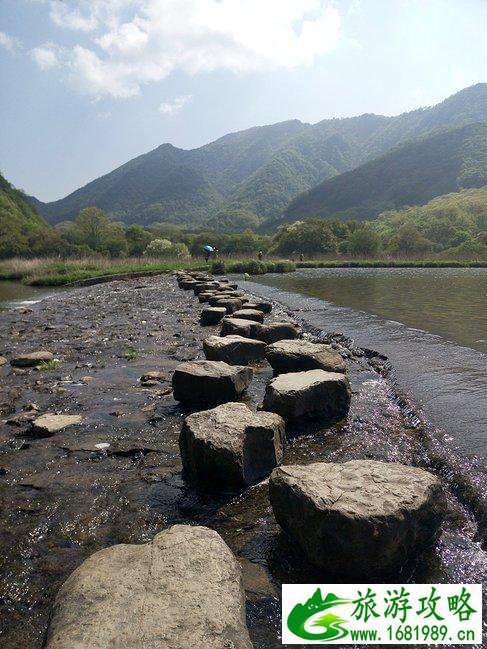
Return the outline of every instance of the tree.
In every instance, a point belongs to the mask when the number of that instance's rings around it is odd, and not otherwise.
[[[348,243],[348,252],[355,256],[374,256],[378,254],[381,246],[381,240],[379,235],[369,224],[365,224],[358,228],[349,236]]]
[[[405,255],[421,253],[425,252],[431,249],[432,245],[419,231],[413,224],[406,224],[401,227],[396,235],[391,239],[391,251],[397,254],[405,254]]]
[[[144,256],[157,257],[163,257],[168,256],[172,245],[171,241],[167,239],[155,239],[149,243],[144,252]]]
[[[281,226],[278,230],[274,238],[273,251],[285,254],[323,254],[337,251],[337,242],[332,230],[328,222],[321,219],[313,219],[305,221],[298,221],[290,225]]]
[[[78,232],[81,239],[81,243],[85,243],[94,251],[99,250],[106,238],[108,230],[111,224],[109,219],[102,210],[96,207],[87,207],[80,211],[74,222],[75,227]]]
[[[131,225],[125,230],[125,235],[127,242],[129,255],[141,256],[153,238],[153,235],[140,225]]]

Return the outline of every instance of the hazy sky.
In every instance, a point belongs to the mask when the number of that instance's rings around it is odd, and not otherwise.
[[[0,123],[2,127],[0,169],[11,182],[43,200],[57,199],[122,163],[167,141],[184,148],[200,146],[228,132],[294,118],[313,123],[328,117],[357,115],[367,112],[394,114],[435,103],[464,87],[487,80],[487,0],[183,0],[0,0]]]

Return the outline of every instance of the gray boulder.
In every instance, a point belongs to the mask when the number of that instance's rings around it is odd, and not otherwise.
[[[203,348],[205,356],[208,360],[223,361],[230,364],[245,364],[263,359],[266,347],[266,343],[237,335],[222,336],[211,336],[203,341]]]
[[[262,311],[251,309],[239,309],[233,313],[234,317],[238,318],[251,320],[256,322],[263,323],[264,318],[264,314]]]
[[[226,309],[223,307],[208,307],[203,309],[200,315],[200,324],[204,326],[209,325],[214,325],[219,323],[226,314]]]
[[[282,374],[272,380],[267,384],[263,403],[263,409],[280,414],[285,420],[303,418],[335,418],[344,417],[348,412],[351,399],[351,392],[348,379],[344,374],[328,372],[318,369],[304,372]]]
[[[241,299],[231,297],[233,298],[220,298],[215,302],[215,306],[220,307],[225,307],[227,313],[230,314],[240,309],[242,305]],[[212,300],[210,299],[210,305]]]
[[[203,291],[205,292],[201,292],[198,296],[198,301],[201,303],[209,302],[210,298],[215,296],[218,293],[215,291]]]
[[[190,415],[185,419],[179,441],[183,467],[191,480],[215,490],[237,490],[264,479],[282,461],[285,430],[284,421],[275,413],[254,412],[243,403],[226,403],[215,408]]]
[[[272,310],[272,305],[270,302],[262,301],[256,301],[255,304],[255,308],[259,309],[265,313],[270,313]]]
[[[307,340],[282,340],[267,346],[265,354],[268,361],[276,373],[298,372],[316,369],[323,369],[324,371],[346,373],[346,366],[342,357],[328,345],[319,343],[314,343]]]
[[[356,460],[340,464],[318,462],[305,466],[284,466],[273,471],[269,484],[271,505],[278,523],[300,547],[310,562],[331,575],[339,577],[352,577],[356,580],[373,581],[392,576],[397,577],[408,558],[415,557],[434,542],[445,511],[445,503],[440,481],[433,475],[421,469],[399,464],[367,460]]]
[[[198,295],[204,291],[206,291],[219,288],[218,287],[218,282],[209,281],[203,282],[198,282],[193,288],[195,296],[196,295]]]
[[[253,371],[250,367],[238,366],[232,366],[223,362],[204,360],[183,362],[176,367],[172,379],[173,395],[176,400],[190,406],[215,406],[225,402],[238,400],[251,382],[253,377]]]
[[[157,534],[151,542],[140,545],[119,544],[102,550],[89,557],[69,577],[61,588],[56,598],[45,643],[46,649],[176,649],[194,647],[209,649],[253,649],[245,623],[245,601],[240,566],[218,533],[205,527],[182,525],[176,525]]]
[[[178,282],[179,287],[184,290],[192,290],[196,286],[197,282],[196,280],[190,279],[183,279]]]
[[[13,357],[10,361],[11,366],[16,367],[34,367],[46,362],[52,361],[54,357],[52,353],[48,351],[37,351],[35,352],[23,354]]]
[[[261,325],[250,320],[232,317],[227,317],[222,320],[221,336],[236,335],[247,338],[256,338],[258,329]]]
[[[257,330],[257,338],[269,344],[276,342],[283,339],[293,339],[299,337],[299,330],[295,325],[285,322],[276,322],[263,325]]]

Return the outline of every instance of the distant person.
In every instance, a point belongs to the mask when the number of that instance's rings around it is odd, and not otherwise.
[[[304,255],[301,253],[299,256],[299,261],[302,262],[304,261]]]
[[[216,252],[215,248],[207,244],[203,248],[204,252],[205,262],[208,263],[211,256]]]
[[[260,250],[259,249],[258,256],[259,261],[261,261],[263,257],[263,252],[264,251]]]

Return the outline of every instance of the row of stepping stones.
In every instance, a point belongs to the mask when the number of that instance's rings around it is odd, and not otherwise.
[[[300,339],[298,330],[288,323],[263,324],[264,314],[271,312],[271,304],[254,302],[228,281],[214,279],[205,274],[184,272],[176,275],[180,288],[194,291],[201,303],[210,302],[201,315],[201,325],[222,323],[221,336],[210,335],[203,344],[206,360],[181,363],[173,374],[174,398],[198,410],[184,418],[179,441],[184,471],[199,486],[236,492],[269,476],[269,495],[275,518],[283,530],[293,539],[309,562],[331,577],[370,581],[398,575],[407,560],[434,544],[446,507],[440,480],[424,470],[395,463],[361,460],[339,463],[319,462],[305,466],[282,466],[286,421],[307,417],[344,417],[348,411],[351,396],[343,358],[328,346]],[[250,649],[252,645],[245,622],[245,601],[240,566],[222,538],[210,528],[175,524],[144,545],[117,545],[93,554],[69,577],[57,595],[45,644],[48,649],[124,646],[137,647],[194,647]],[[239,400],[254,376],[249,364],[267,359],[277,376],[268,383],[261,411],[255,412]]]
[[[328,345],[300,339],[298,329],[290,323],[263,324],[244,316],[246,304],[258,310],[259,306],[234,285],[196,274],[191,279],[184,273],[177,276],[179,285],[218,304],[220,295],[231,289],[243,305],[237,314],[227,307],[221,322],[221,335],[211,335],[202,343],[206,360],[183,363],[176,368],[173,378],[174,397],[192,408],[214,407],[185,417],[180,438],[180,448],[184,470],[188,477],[203,487],[219,490],[242,489],[269,476],[270,500],[276,520],[301,549],[309,562],[331,574],[354,576],[369,579],[398,573],[409,558],[434,543],[446,507],[439,480],[424,470],[395,463],[362,460],[339,464],[320,462],[306,466],[281,466],[285,441],[285,422],[308,419],[337,419],[346,416],[350,407],[351,393],[343,358]],[[272,366],[275,377],[267,384],[261,411],[255,413],[238,401],[252,380],[253,370],[247,365],[264,359]],[[272,306],[266,302],[265,311],[270,313]],[[206,282],[204,293],[200,289],[200,282]]]

